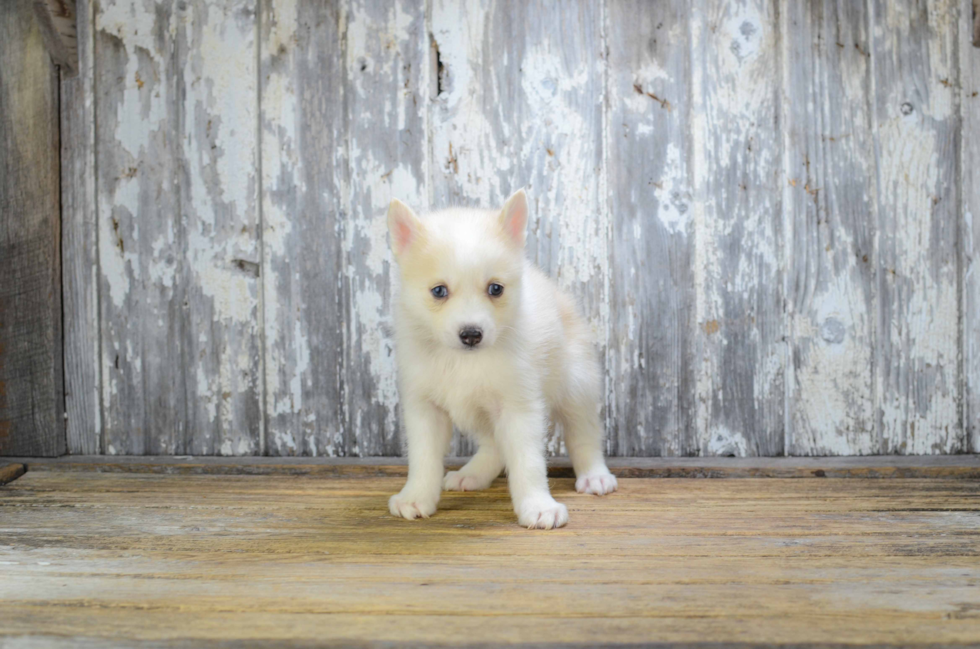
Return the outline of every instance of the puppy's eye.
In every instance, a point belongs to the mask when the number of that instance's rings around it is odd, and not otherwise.
[[[440,285],[433,287],[430,291],[433,296],[438,299],[442,299],[448,297],[448,288],[444,285]]]
[[[504,286],[500,284],[496,283],[491,283],[488,287],[488,294],[493,297],[501,296],[504,290]]]

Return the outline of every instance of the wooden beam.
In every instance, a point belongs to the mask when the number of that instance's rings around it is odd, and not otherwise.
[[[26,467],[24,464],[16,463],[6,464],[0,465],[0,487],[13,481],[26,473]]]
[[[10,483],[25,473],[26,469],[25,465],[17,463],[0,465],[0,486]]]
[[[980,479],[980,455],[951,455],[947,456],[894,456],[739,458],[720,457],[696,458],[609,458],[608,463],[613,473],[622,478],[913,478]],[[406,458],[394,457],[350,458],[300,457],[134,456],[65,456],[58,458],[10,458],[28,465],[31,471],[73,471],[107,473],[145,473],[191,475],[314,475],[325,477],[374,477],[407,475]],[[573,474],[568,458],[552,458],[549,462],[549,476],[553,478],[571,478]],[[445,460],[446,469],[455,469],[465,464],[467,458],[450,457]]]
[[[75,0],[33,0],[34,10],[43,39],[52,60],[57,65],[61,67],[64,74],[69,77],[78,74],[78,55],[76,33],[76,13]]]
[[[58,75],[50,60],[31,14],[30,0],[4,1],[0,3],[0,455],[50,456],[62,454],[66,449],[64,417],[60,247]]]

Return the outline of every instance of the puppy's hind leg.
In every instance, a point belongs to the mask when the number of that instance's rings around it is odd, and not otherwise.
[[[581,493],[604,495],[616,491],[618,487],[617,481],[607,468],[602,451],[602,432],[597,411],[598,399],[598,389],[592,387],[594,381],[583,381],[576,390],[555,409],[555,415],[562,423],[566,447],[576,475],[576,490]]]
[[[446,474],[443,485],[445,490],[452,491],[469,491],[485,489],[498,477],[503,469],[503,461],[492,438],[482,441],[476,454],[459,471],[451,471]]]

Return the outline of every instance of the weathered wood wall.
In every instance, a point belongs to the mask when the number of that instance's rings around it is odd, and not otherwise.
[[[59,104],[58,71],[51,62],[29,0],[5,0],[0,3],[0,454],[34,456],[60,455],[66,449],[63,411],[61,266],[59,218]]]
[[[382,213],[393,196],[422,209],[457,204],[494,205],[523,185],[533,202],[528,254],[581,300],[604,362],[608,451],[620,455],[806,455],[980,451],[980,282],[975,266],[980,234],[973,215],[980,213],[980,49],[973,47],[970,0],[745,0],[556,2],[412,0],[78,0],[80,75],[64,83],[64,189],[68,430],[71,452],[121,454],[393,455],[401,452],[390,316],[393,268]]]

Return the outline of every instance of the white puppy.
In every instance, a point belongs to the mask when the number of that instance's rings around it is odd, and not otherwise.
[[[562,526],[569,520],[566,507],[552,499],[547,482],[544,444],[549,414],[561,421],[579,492],[601,495],[617,490],[617,481],[607,468],[601,450],[601,430],[598,416],[599,374],[587,328],[576,312],[571,298],[561,293],[555,283],[524,258],[524,246],[528,211],[526,194],[522,189],[509,198],[501,212],[453,208],[419,218],[401,202],[393,200],[387,213],[391,244],[402,274],[396,301],[395,324],[399,382],[408,447],[409,474],[405,487],[388,501],[391,514],[411,519],[433,515],[443,489],[467,491],[486,488],[506,468],[510,492],[519,523],[529,528],[549,529]],[[453,423],[479,441],[479,451],[463,468],[443,476],[443,459],[449,447]]]

